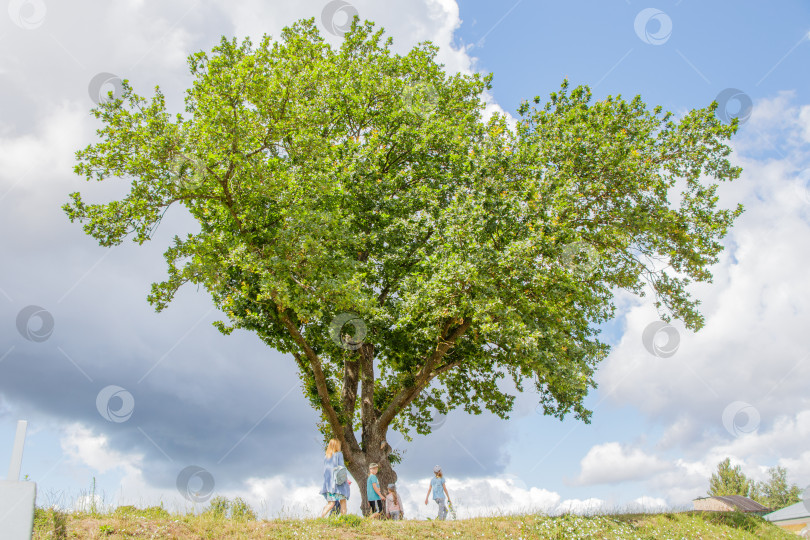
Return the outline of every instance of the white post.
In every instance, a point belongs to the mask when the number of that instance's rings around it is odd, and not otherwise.
[[[21,469],[24,444],[27,428],[27,421],[23,420],[18,420],[16,433],[7,480],[12,481],[19,481]]]
[[[0,537],[4,540],[31,540],[33,531],[33,524],[36,496],[36,484],[30,481],[20,482],[19,479],[21,468],[24,443],[27,426],[27,421],[18,421],[15,439],[7,480],[0,480]]]

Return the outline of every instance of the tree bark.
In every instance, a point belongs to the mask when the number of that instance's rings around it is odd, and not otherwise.
[[[373,449],[359,452],[355,455],[356,461],[346,465],[360,491],[361,499],[361,510],[364,516],[369,515],[370,507],[368,500],[367,480],[370,474],[367,466],[374,462],[380,466],[377,475],[379,487],[384,500],[388,483],[395,483],[398,477],[388,459],[391,448],[380,433],[375,430],[368,439],[369,443]],[[371,441],[380,441],[375,443]]]

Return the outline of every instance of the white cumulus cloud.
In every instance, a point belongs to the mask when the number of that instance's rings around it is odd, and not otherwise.
[[[581,485],[607,484],[646,479],[653,474],[668,468],[667,463],[654,456],[646,454],[641,449],[624,446],[617,442],[609,442],[592,447],[581,461],[581,471],[575,483]]]

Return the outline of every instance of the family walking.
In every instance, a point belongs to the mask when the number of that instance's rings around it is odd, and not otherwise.
[[[332,438],[327,445],[324,461],[324,479],[320,494],[324,496],[327,502],[321,514],[321,518],[336,513],[346,514],[351,482],[348,478],[348,472],[345,466],[340,441]],[[372,518],[404,519],[404,512],[402,502],[397,492],[396,484],[388,484],[385,492],[381,487],[376,475],[380,466],[376,463],[370,463],[367,481],[367,499],[370,505]],[[425,502],[427,506],[431,490],[439,509],[438,519],[445,520],[447,513],[447,507],[444,498],[450,504],[450,499],[441,469],[438,465],[433,468],[434,476],[431,480]]]

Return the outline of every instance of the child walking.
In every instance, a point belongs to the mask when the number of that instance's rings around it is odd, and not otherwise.
[[[371,508],[372,516],[376,514],[378,515],[383,512],[382,493],[379,486],[379,482],[376,476],[379,467],[377,463],[371,463],[369,466],[369,476],[367,480],[367,498]]]
[[[445,502],[445,494],[448,503],[451,503],[450,498],[448,493],[440,466],[437,465],[433,468],[434,476],[431,480],[428,492],[426,496],[425,505],[427,505],[431,491],[433,491],[433,498],[439,506],[439,511],[437,519],[444,520],[447,514],[447,508]]]
[[[325,517],[327,514],[332,512],[336,506],[339,506],[341,514],[346,514],[347,508],[347,503],[350,493],[350,480],[341,484],[337,484],[334,473],[336,467],[340,466],[344,466],[344,460],[341,448],[341,443],[336,439],[331,439],[328,444],[325,454],[324,463],[324,478],[320,494],[323,495],[327,502],[322,512],[321,517]]]
[[[398,520],[402,519],[404,517],[404,513],[402,510],[401,501],[396,490],[395,484],[388,484],[388,493],[386,497],[386,509],[387,517],[391,519]]]

